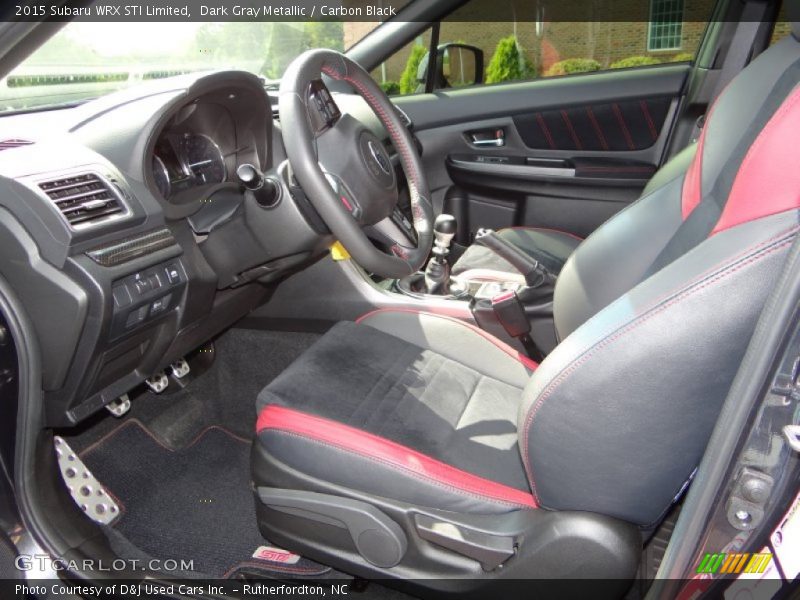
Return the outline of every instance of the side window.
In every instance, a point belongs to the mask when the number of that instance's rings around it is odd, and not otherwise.
[[[396,52],[387,60],[372,71],[371,75],[381,86],[388,95],[406,95],[424,91],[428,52],[431,41],[431,32],[428,30]]]
[[[479,83],[491,84],[679,62],[692,61],[701,41],[716,0],[618,0],[612,4],[604,0],[541,0],[522,4],[513,0],[471,0],[440,23],[438,53],[441,69],[437,71],[436,88],[450,88]],[[423,90],[424,83],[409,84],[409,74],[425,57],[431,35],[427,34],[397,53],[372,73],[393,94],[407,94]],[[579,20],[595,14],[595,20]]]
[[[774,44],[787,36],[791,33],[791,25],[787,19],[786,10],[786,3],[793,0],[783,0],[770,41],[770,45]]]

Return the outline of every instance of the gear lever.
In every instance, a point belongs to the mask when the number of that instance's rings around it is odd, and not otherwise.
[[[425,282],[427,293],[444,295],[448,293],[450,274],[450,266],[447,261],[452,240],[456,232],[456,219],[450,214],[440,214],[434,222],[434,246],[432,250],[433,255],[428,264],[425,271]]]

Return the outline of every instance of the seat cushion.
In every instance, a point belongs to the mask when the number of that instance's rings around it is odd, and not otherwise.
[[[558,230],[528,227],[514,227],[498,230],[497,235],[518,247],[538,261],[553,274],[557,275],[568,258],[583,240],[578,236]],[[486,247],[473,243],[453,266],[452,275],[463,275],[471,270],[474,275],[469,279],[495,279],[497,273],[501,279],[506,274],[512,274],[518,278],[520,274],[510,263]]]
[[[523,388],[534,365],[523,362],[514,350],[473,327],[454,319],[414,312],[378,311],[358,323],[342,322],[332,328],[298,360],[261,392],[258,398],[258,453],[272,468],[256,470],[257,485],[287,486],[285,471],[293,471],[327,483],[432,508],[485,513],[535,507],[517,445],[517,416]]]

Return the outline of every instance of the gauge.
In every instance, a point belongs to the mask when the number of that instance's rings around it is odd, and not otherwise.
[[[199,184],[218,183],[223,182],[226,178],[226,168],[223,155],[218,146],[211,138],[203,134],[187,134],[183,136],[182,148],[187,167],[190,173]]]
[[[153,177],[158,190],[164,199],[168,199],[171,193],[171,183],[168,171],[163,161],[157,155],[153,155],[152,168]]]

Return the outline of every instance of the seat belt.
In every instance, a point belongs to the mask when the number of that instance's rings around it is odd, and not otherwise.
[[[710,108],[725,88],[750,62],[754,44],[758,31],[769,5],[768,0],[748,0],[744,7],[721,68],[714,90],[709,98],[708,107]],[[706,113],[697,120],[691,141],[696,141],[705,121]]]

